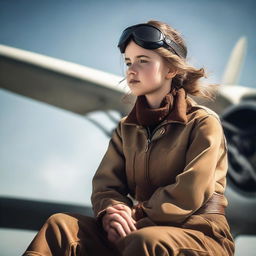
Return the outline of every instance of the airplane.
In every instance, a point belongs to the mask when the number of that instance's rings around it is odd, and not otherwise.
[[[121,99],[128,91],[122,77],[66,61],[0,44],[0,94],[8,100],[21,98],[25,105],[27,99],[31,99],[35,102],[42,104],[44,108],[50,109],[58,115],[62,115],[64,110],[65,115],[78,117],[86,120],[97,136],[102,136],[102,143],[106,147],[109,138],[119,119],[129,113],[135,98],[130,96],[130,104],[124,104]],[[256,112],[256,89],[238,85],[242,64],[245,57],[247,41],[245,37],[239,39],[231,54],[220,86],[214,102],[206,102],[194,97],[197,102],[210,108],[219,114],[228,143],[229,155],[229,166],[226,193],[229,203],[227,210],[227,216],[233,236],[237,237],[244,234],[249,235],[256,235],[256,219],[254,215],[256,208],[256,142],[255,138]],[[0,230],[26,230],[37,231],[48,217],[53,213],[69,211],[92,216],[92,211],[89,201],[73,200],[72,195],[66,200],[60,200],[61,196],[58,191],[58,180],[54,179],[56,188],[51,195],[40,197],[31,190],[30,194],[10,185],[6,188],[5,180],[1,179],[0,184],[5,190],[0,188]],[[28,177],[28,181],[23,181],[19,186],[30,186],[34,182],[40,191],[46,191],[52,189],[47,181],[37,178],[36,173],[32,178]],[[71,193],[76,194],[79,186],[84,186],[82,180]],[[20,175],[15,169],[13,178]],[[4,177],[6,170],[1,168],[1,173]],[[88,174],[88,179],[92,178],[93,172]],[[102,118],[108,120],[102,123]],[[28,239],[24,245],[28,246]],[[94,172],[96,168],[91,168]]]

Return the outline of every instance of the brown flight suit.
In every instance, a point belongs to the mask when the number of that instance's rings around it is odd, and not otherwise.
[[[96,218],[92,218],[75,214],[58,214],[51,216],[32,242],[25,255],[84,255],[165,256],[171,255],[220,256],[234,255],[234,242],[224,213],[224,209],[228,203],[224,193],[226,185],[226,177],[228,166],[226,142],[220,120],[215,112],[192,101],[192,105],[184,109],[180,108],[181,113],[170,114],[158,124],[150,139],[146,128],[137,123],[135,106],[128,116],[121,119],[111,138],[107,151],[101,162],[93,180],[92,203]],[[100,218],[108,206],[120,203],[133,207],[137,202],[140,207],[136,207],[137,215],[137,230],[123,238],[115,245],[107,241],[106,235],[101,226]]]

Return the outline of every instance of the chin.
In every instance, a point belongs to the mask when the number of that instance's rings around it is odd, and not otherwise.
[[[137,93],[139,92],[135,93],[137,92],[132,92],[133,95],[137,97],[139,96],[146,95],[143,93]]]
[[[135,89],[131,90],[132,95],[136,96],[140,96],[145,94],[144,93],[138,90],[133,90]]]

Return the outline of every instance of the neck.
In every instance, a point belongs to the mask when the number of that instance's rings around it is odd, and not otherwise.
[[[145,96],[147,100],[148,104],[152,109],[159,108],[163,99],[170,91],[170,86],[165,86],[167,87],[163,87],[163,89],[158,91],[151,94],[146,94]]]

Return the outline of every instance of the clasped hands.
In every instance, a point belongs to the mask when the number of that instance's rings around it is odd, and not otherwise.
[[[115,204],[117,205],[110,206],[106,208],[106,212],[102,219],[102,224],[104,229],[107,233],[108,240],[111,242],[116,243],[119,239],[124,237],[137,229],[135,225],[136,223],[132,216],[132,210],[127,206],[123,204]]]

